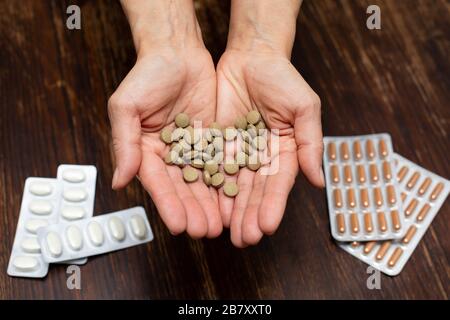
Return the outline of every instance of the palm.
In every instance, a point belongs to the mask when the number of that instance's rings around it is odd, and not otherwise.
[[[240,189],[238,196],[234,199],[228,198],[219,193],[219,201],[223,224],[231,227],[231,238],[234,244],[241,247],[250,244],[256,244],[264,233],[274,233],[283,215],[288,193],[293,185],[296,176],[298,172],[298,161],[302,157],[300,152],[298,160],[297,153],[303,142],[294,133],[294,125],[297,121],[301,123],[303,117],[307,117],[309,111],[306,107],[302,113],[302,105],[310,105],[309,101],[315,95],[288,60],[272,54],[250,54],[243,52],[230,50],[223,55],[217,69],[217,118],[219,122],[231,125],[236,117],[244,115],[253,109],[257,109],[262,115],[268,127],[279,131],[279,150],[270,150],[272,162],[279,164],[277,173],[273,175],[263,175],[260,170],[256,173],[247,169],[241,170],[236,178]]]

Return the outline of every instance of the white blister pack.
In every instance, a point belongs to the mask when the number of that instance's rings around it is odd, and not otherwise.
[[[30,177],[26,179],[24,189],[16,232],[12,250],[7,271],[8,275],[13,276],[38,278],[45,277],[48,271],[48,263],[44,261],[41,254],[41,249],[37,237],[37,230],[52,223],[58,222],[58,208],[61,196],[61,191],[60,184],[57,179]]]
[[[399,240],[389,241],[372,241],[364,243],[339,243],[340,247],[354,256],[377,269],[388,275],[394,276],[399,274],[412,254],[434,218],[443,204],[450,191],[450,181],[443,178],[421,167],[399,155],[395,153],[394,158],[397,163],[397,179],[399,182],[399,188],[404,199],[404,214],[406,218],[405,223],[407,230],[403,238]]]
[[[70,222],[65,222],[49,225],[38,230],[38,238],[44,261],[52,263],[82,258],[114,251],[141,244],[151,241],[154,237],[143,207],[135,207],[128,209]]]
[[[393,174],[395,167],[393,156],[393,149],[390,134],[372,134],[358,136],[324,137],[325,152],[323,158],[326,181],[326,188],[329,214],[332,236],[339,241],[362,241],[396,239],[401,238],[406,230],[404,226],[404,218],[402,214],[402,203],[396,180]]]
[[[97,170],[95,166],[87,165],[73,165],[63,164],[58,167],[57,174],[57,178],[61,185],[61,189],[62,197],[59,206],[59,221],[73,221],[92,217],[93,215],[95,197]],[[73,260],[62,262],[62,263],[83,265],[87,262],[87,258],[83,258],[81,259]]]

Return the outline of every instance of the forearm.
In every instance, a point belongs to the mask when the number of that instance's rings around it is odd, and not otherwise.
[[[203,45],[201,37],[201,32],[195,14],[193,0],[121,0],[121,4],[128,19],[133,37],[134,44],[138,53],[158,46],[173,46],[180,47],[199,46]]]
[[[295,36],[296,22],[302,0],[232,0],[231,10],[230,27],[227,48],[231,49],[257,51],[272,51],[279,52],[290,57]]]

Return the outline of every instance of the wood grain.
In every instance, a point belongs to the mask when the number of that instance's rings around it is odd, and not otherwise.
[[[450,244],[448,216],[450,205],[445,204],[400,276],[393,278],[382,276],[382,290],[367,290],[366,285],[366,265],[339,249],[330,237],[324,190],[313,189],[300,175],[289,198],[285,217],[276,235],[265,239],[256,247],[240,250],[232,247],[227,231],[219,239],[195,241],[185,236],[172,237],[163,225],[151,200],[143,188],[135,181],[123,191],[113,192],[110,187],[113,168],[110,131],[106,107],[107,99],[134,63],[135,55],[128,26],[119,4],[115,1],[1,0],[0,5],[0,193],[0,298],[19,299],[159,299],[260,298],[283,299],[344,299],[449,298],[449,264]],[[449,2],[444,0],[396,1],[306,0],[301,11],[292,62],[321,97],[323,108],[323,129],[325,135],[346,135],[381,132],[389,132],[392,136],[395,150],[418,164],[445,177],[450,177],[449,156],[450,85]],[[57,165],[62,163],[95,164],[99,171],[95,209],[96,214],[144,204],[154,229],[155,241],[147,245],[92,258],[82,269],[82,289],[70,291],[66,287],[65,265],[52,265],[46,278],[41,280],[11,278],[5,274],[15,232],[24,181],[29,176],[55,176]],[[229,14],[229,2],[217,0],[196,1],[197,12],[207,45],[216,62],[225,48]],[[66,7],[74,2],[82,8],[82,31],[72,31],[65,28]],[[365,27],[366,9],[369,4],[379,4],[382,14],[382,29],[371,31]]]

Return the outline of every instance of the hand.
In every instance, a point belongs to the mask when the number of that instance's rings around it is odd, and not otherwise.
[[[222,225],[218,208],[217,191],[208,188],[201,180],[190,184],[184,182],[180,167],[166,165],[162,159],[169,149],[158,137],[162,128],[173,125],[175,116],[182,111],[194,119],[203,121],[204,126],[215,120],[216,82],[214,66],[210,55],[203,46],[186,47],[180,48],[160,45],[157,49],[141,50],[135,65],[109,100],[109,114],[111,123],[116,167],[113,179],[113,189],[125,187],[136,174],[144,187],[150,194],[162,219],[172,234],[178,234],[185,231],[193,238],[216,237],[222,232]]]
[[[273,175],[262,175],[260,170],[255,173],[245,168],[239,172],[238,177],[230,177],[226,179],[236,179],[240,190],[235,199],[227,198],[220,190],[219,195],[219,204],[224,226],[230,226],[232,243],[238,247],[256,244],[264,234],[271,234],[275,232],[283,216],[289,192],[295,181],[299,166],[312,184],[320,187],[324,185],[324,179],[321,167],[321,159],[323,150],[320,113],[320,99],[309,86],[286,57],[276,52],[264,51],[259,53],[243,50],[227,49],[219,62],[217,69],[217,121],[224,125],[232,125],[236,117],[245,115],[255,108],[261,113],[268,127],[279,130],[279,151],[271,150],[272,162],[279,161],[279,171]]]

